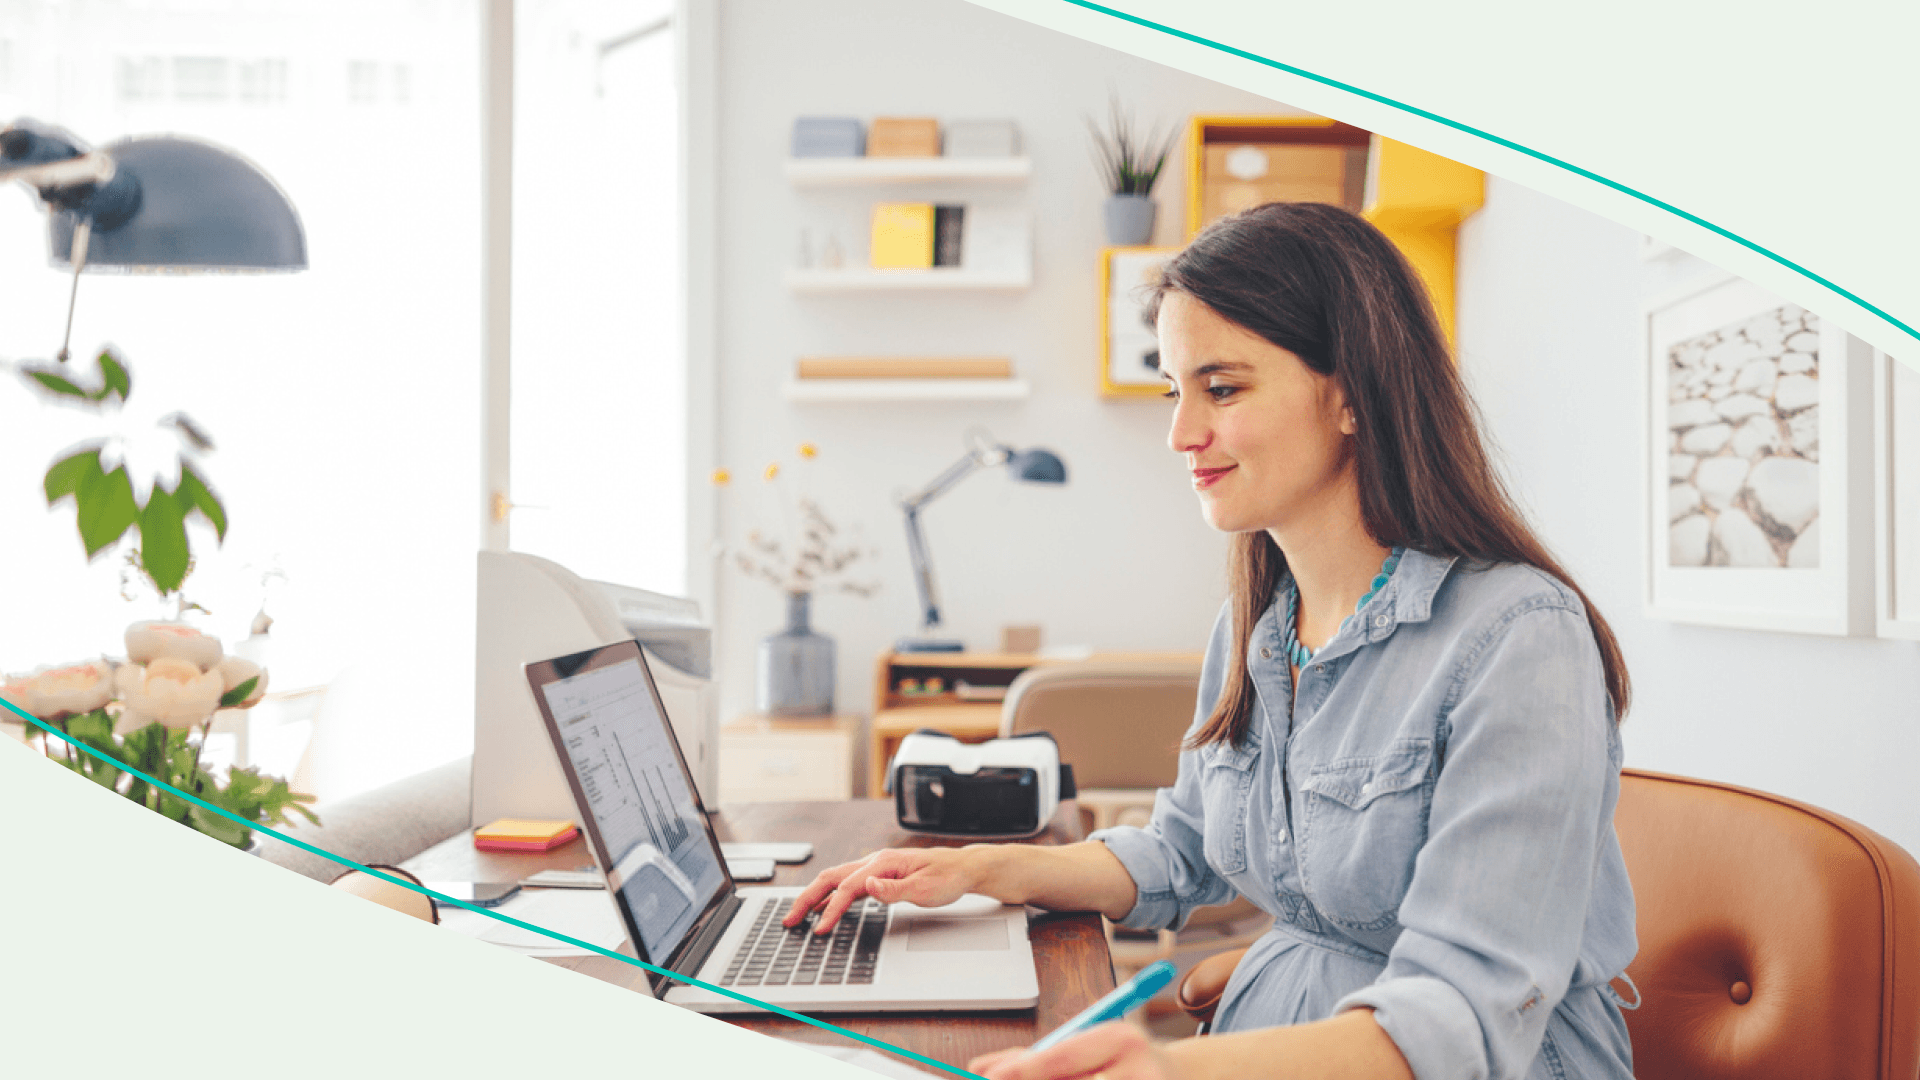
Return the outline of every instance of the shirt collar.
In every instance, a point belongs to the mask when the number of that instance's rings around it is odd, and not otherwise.
[[[1384,627],[1376,626],[1377,619],[1369,619],[1369,641],[1385,636],[1395,624],[1425,622],[1431,617],[1434,596],[1457,560],[1457,556],[1440,556],[1409,549],[1403,555],[1393,576],[1379,594],[1367,605],[1368,609],[1384,608],[1391,621]]]
[[[1432,555],[1410,548],[1405,551],[1390,580],[1357,614],[1361,639],[1367,643],[1377,642],[1389,636],[1399,624],[1424,622],[1431,618],[1433,598],[1457,560],[1456,556]],[[1267,613],[1276,623],[1272,632],[1276,639],[1280,636],[1279,622],[1284,620],[1284,608],[1292,577],[1290,571],[1284,573],[1277,587],[1274,607]]]

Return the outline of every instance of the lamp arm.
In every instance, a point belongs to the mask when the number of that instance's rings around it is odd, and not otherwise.
[[[904,509],[910,557],[921,608],[923,630],[929,632],[941,625],[937,595],[924,535],[920,522],[919,506],[907,505]]]
[[[73,157],[59,160],[36,162],[12,166],[0,164],[0,181],[17,180],[39,190],[45,199],[56,190],[85,185],[105,184],[113,178],[117,170],[112,158],[98,150]]]
[[[999,447],[988,450],[972,450],[918,491],[901,499],[902,508],[909,511],[915,511],[942,495],[977,470],[995,463],[994,455],[1004,453]]]
[[[106,152],[89,149],[68,134],[25,121],[0,129],[0,182],[16,179],[34,188],[42,201],[55,210],[64,211],[91,222],[95,229],[109,232],[123,225],[139,208],[143,199],[140,184],[132,171],[120,168]]]

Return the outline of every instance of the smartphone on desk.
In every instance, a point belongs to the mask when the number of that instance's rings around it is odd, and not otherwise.
[[[494,907],[504,902],[519,891],[520,885],[514,882],[424,881],[423,886],[432,892],[480,907]]]

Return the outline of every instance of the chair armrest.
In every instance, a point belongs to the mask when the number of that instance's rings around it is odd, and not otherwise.
[[[1249,949],[1243,948],[1209,957],[1195,965],[1181,981],[1176,991],[1176,1003],[1188,1015],[1203,1023],[1210,1023],[1226,987],[1238,964]]]

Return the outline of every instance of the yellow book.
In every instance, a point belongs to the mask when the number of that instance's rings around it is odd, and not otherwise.
[[[882,203],[876,205],[873,212],[870,263],[875,268],[928,268],[934,264],[935,207],[928,203]]]

